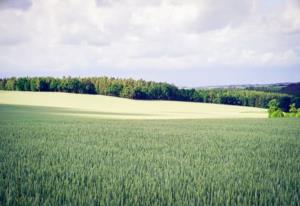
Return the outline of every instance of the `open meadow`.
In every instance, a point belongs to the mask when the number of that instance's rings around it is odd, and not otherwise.
[[[0,205],[299,205],[300,199],[300,119],[256,119],[251,118],[235,119],[186,119],[142,120],[133,118],[139,116],[131,110],[118,114],[105,113],[110,119],[105,119],[102,112],[110,112],[109,108],[102,108],[93,112],[75,108],[79,101],[70,101],[68,105],[74,106],[67,109],[59,107],[48,107],[51,101],[59,104],[59,99],[51,100],[44,98],[45,93],[21,93],[29,95],[27,99],[18,99],[18,104],[23,103],[27,106],[8,104],[13,103],[13,99],[4,99],[1,91],[0,105]],[[254,108],[239,107],[241,111],[262,110]],[[125,104],[119,107],[126,107],[125,102],[135,103],[129,100],[121,99]],[[141,104],[159,104],[154,102],[137,102]],[[177,106],[185,103],[169,102]],[[29,96],[34,106],[29,106]],[[90,103],[90,107],[97,106],[97,103]],[[43,97],[39,99],[33,99],[35,95]],[[102,118],[90,118],[96,114]],[[112,108],[118,108],[112,101]],[[75,98],[77,95],[70,95],[70,99]],[[97,96],[85,96],[89,99]],[[191,103],[187,108],[191,105],[205,105]],[[158,102],[164,105],[168,102]],[[250,113],[244,112],[241,116],[245,115]],[[60,94],[48,94],[56,96]]]

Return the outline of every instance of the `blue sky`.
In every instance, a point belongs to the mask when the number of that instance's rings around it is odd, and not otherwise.
[[[170,82],[180,86],[194,86],[275,82],[300,81],[300,0],[229,0],[225,1],[213,0],[90,0],[83,1],[79,0],[0,0],[0,77],[19,76],[100,76],[105,75],[117,77],[131,77],[137,79],[141,78],[149,80]]]

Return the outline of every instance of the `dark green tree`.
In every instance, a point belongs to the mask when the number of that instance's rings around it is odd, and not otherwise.
[[[106,94],[112,96],[120,96],[120,94],[123,88],[123,85],[117,83],[113,83],[107,87],[107,91]]]
[[[284,112],[288,112],[289,110],[289,106],[291,103],[291,97],[287,96],[282,96],[284,97],[280,97],[279,100],[279,108],[281,108]]]

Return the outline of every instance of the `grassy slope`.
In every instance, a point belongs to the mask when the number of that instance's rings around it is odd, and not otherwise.
[[[142,119],[188,119],[211,118],[267,118],[266,110],[257,108],[237,106],[211,104],[169,101],[148,101],[134,100],[112,97],[97,95],[85,95],[61,93],[29,92],[18,92],[0,91],[0,104],[14,104],[21,105],[42,106],[68,108],[68,110],[60,110],[62,114],[105,118]]]
[[[71,116],[62,116],[58,117],[52,113],[60,112],[60,109],[22,106],[0,105],[0,205],[138,205],[298,205],[300,200],[300,123],[299,119],[190,120],[113,120],[82,118]]]

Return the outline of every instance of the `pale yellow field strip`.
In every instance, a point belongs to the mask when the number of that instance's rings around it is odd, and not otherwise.
[[[80,111],[86,111],[89,113],[80,112],[80,114],[74,113],[68,113],[68,115],[73,115],[103,118],[140,119],[192,119],[215,118],[267,118],[267,111],[264,109],[249,107],[214,104],[203,103],[181,102],[177,101],[133,100],[121,98],[98,95],[73,94],[67,93],[41,92],[28,92],[6,91],[0,91],[0,104],[39,106],[55,107],[73,109]]]

